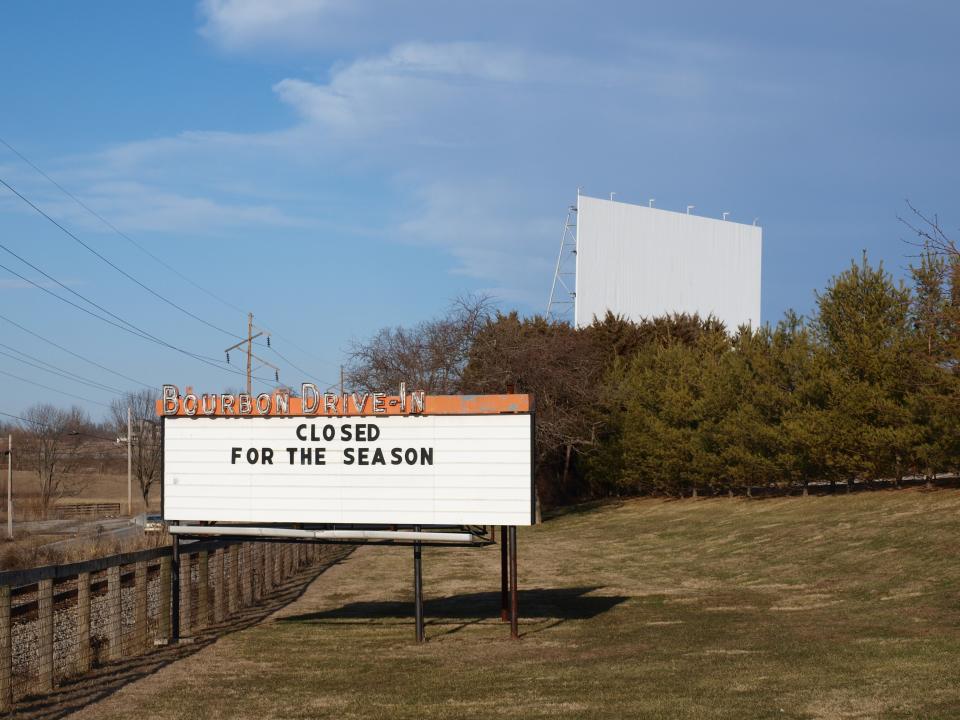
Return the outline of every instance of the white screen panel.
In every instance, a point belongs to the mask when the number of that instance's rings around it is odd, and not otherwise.
[[[601,199],[580,196],[578,200],[575,317],[577,327],[590,324],[595,317],[602,318],[608,310],[634,320],[674,313],[697,313],[702,317],[713,315],[724,322],[730,334],[745,323],[757,328],[760,324],[762,231],[760,227]]]
[[[327,417],[171,417],[165,418],[163,500],[165,520],[252,523],[281,523],[531,525],[532,501],[531,415],[521,414],[467,416],[444,415],[331,418]],[[377,435],[375,439],[355,440],[358,425]],[[272,451],[271,463],[262,461],[264,447]],[[323,449],[322,464],[316,464],[316,449]],[[256,449],[257,457],[248,456],[249,449]],[[311,437],[311,425],[318,439]]]

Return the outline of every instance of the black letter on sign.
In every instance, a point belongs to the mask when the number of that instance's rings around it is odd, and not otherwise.
[[[347,448],[343,450],[344,454],[344,465],[352,465],[354,462],[354,448]]]
[[[306,430],[307,424],[302,424],[297,426],[296,431],[296,435],[302,442],[307,440],[306,434]],[[302,430],[303,434],[300,434]]]
[[[231,464],[236,464],[236,461],[240,458],[242,449],[238,447],[233,447],[231,450]]]

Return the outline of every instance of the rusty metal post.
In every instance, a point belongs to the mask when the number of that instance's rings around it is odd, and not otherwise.
[[[38,649],[39,658],[38,691],[43,692],[50,692],[53,688],[53,675],[54,631],[52,579],[46,579],[38,582],[38,616],[39,626]]]
[[[87,672],[91,666],[91,647],[90,643],[91,609],[90,576],[88,572],[78,573],[77,584],[78,601],[77,608],[77,635],[76,639],[77,649],[77,659],[76,672],[81,673]]]
[[[509,537],[506,526],[502,526],[500,535],[501,573],[501,604],[500,617],[502,622],[509,621],[508,577],[509,579],[508,563],[509,541]]]
[[[114,660],[121,659],[123,655],[122,646],[122,606],[120,581],[121,571],[120,566],[112,566],[107,569],[108,588],[107,593],[107,609],[108,613],[107,624],[107,634],[109,645],[109,659]]]
[[[12,708],[12,640],[10,586],[0,586],[0,713],[8,713]]]
[[[414,542],[414,588],[415,610],[415,635],[417,643],[423,643],[425,638],[424,629],[423,595],[422,580],[422,546],[420,542]],[[418,526],[414,529],[419,533],[420,527]]]
[[[517,566],[517,526],[510,526],[509,532],[510,536],[510,599],[511,610],[510,614],[511,630],[511,639],[519,639],[518,626],[518,589]]]

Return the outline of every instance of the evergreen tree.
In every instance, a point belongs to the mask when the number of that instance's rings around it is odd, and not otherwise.
[[[723,332],[705,332],[691,345],[672,340],[663,345],[648,346],[636,355],[626,372],[620,391],[625,394],[622,443],[623,461],[622,480],[640,491],[651,490],[677,496],[696,493],[709,487],[715,488],[721,476],[719,455],[707,440],[705,429],[715,420],[708,415],[711,408],[706,391],[717,372],[717,364],[730,343]]]
[[[724,353],[717,367],[718,371],[707,388],[707,408],[705,414],[708,419],[704,432],[704,440],[713,454],[718,458],[719,470],[718,489],[735,490],[778,483],[784,479],[780,461],[782,441],[781,430],[781,417],[784,411],[785,394],[772,350],[773,336],[767,327],[754,331],[742,327],[733,341],[731,351]]]
[[[956,337],[957,313],[956,294],[947,278],[956,277],[956,269],[960,264],[955,257],[950,262],[927,246],[921,255],[919,265],[911,267],[915,290],[911,310],[912,323],[917,335],[917,345],[913,361],[916,367],[917,384],[911,396],[911,408],[918,431],[918,441],[915,449],[916,471],[925,475],[929,482],[933,475],[951,468],[960,446],[960,416],[957,409]]]
[[[915,340],[910,321],[911,293],[902,283],[896,284],[881,264],[874,269],[865,252],[860,263],[852,263],[848,270],[833,278],[824,293],[817,295],[818,314],[814,322],[814,328],[835,373],[829,380],[831,397],[825,419],[834,435],[835,444],[829,460],[834,471],[866,479],[885,477],[900,478],[913,463],[918,431],[909,408],[910,395],[916,384],[913,348]]]

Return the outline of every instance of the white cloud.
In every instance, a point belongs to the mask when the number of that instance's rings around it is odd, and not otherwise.
[[[507,297],[527,297],[538,307],[540,290],[549,283],[559,218],[568,196],[599,157],[614,155],[623,167],[633,167],[643,138],[657,138],[647,152],[663,152],[670,138],[715,129],[724,119],[711,105],[736,91],[706,81],[702,65],[730,67],[730,58],[703,48],[685,55],[664,42],[635,47],[629,58],[587,59],[488,42],[407,42],[381,53],[334,65],[322,82],[291,76],[273,85],[275,96],[295,111],[298,119],[288,127],[261,133],[189,131],[174,136],[116,145],[93,157],[73,158],[69,186],[83,188],[81,195],[123,229],[218,232],[247,226],[289,228],[323,225],[338,232],[417,244],[449,254],[452,271],[476,283],[490,283]],[[327,4],[297,2],[278,10],[236,0],[210,0],[202,6],[208,18],[206,33],[220,32],[237,42],[251,32],[322,16]],[[357,197],[392,188],[374,207],[400,206],[372,220]],[[747,109],[728,119],[730,126],[742,127]]]
[[[132,181],[114,181],[94,184],[85,193],[91,205],[102,209],[102,213],[111,219],[114,224],[131,232],[146,231],[187,231],[196,235],[215,233],[233,228],[260,227],[294,227],[303,225],[304,221],[292,217],[277,207],[264,204],[240,204],[218,201],[209,197],[174,192]]]
[[[455,181],[428,183],[418,187],[412,200],[413,210],[411,217],[399,225],[399,239],[412,244],[441,249],[454,257],[457,263],[450,271],[478,281],[496,283],[495,294],[504,299],[522,299],[535,305],[542,299],[536,291],[549,280],[551,244],[543,244],[556,230],[554,218],[536,213],[536,200],[507,181],[472,178]]]
[[[204,21],[200,29],[201,34],[224,48],[232,50],[274,44],[282,46],[304,46],[314,43],[318,35],[325,36],[329,33],[329,23],[331,19],[348,11],[351,4],[332,0],[202,0],[198,9]]]
[[[482,102],[484,94],[527,80],[532,58],[521,52],[478,43],[454,43],[434,44],[412,43],[398,46],[385,55],[363,59],[335,68],[327,84],[319,84],[289,77],[276,84],[274,90],[282,100],[295,109],[306,122],[318,124],[343,135],[359,136],[383,129],[394,130],[416,126],[416,139],[425,140],[425,130],[432,133],[437,129],[437,123],[429,120],[446,107],[457,106],[461,109]]]

